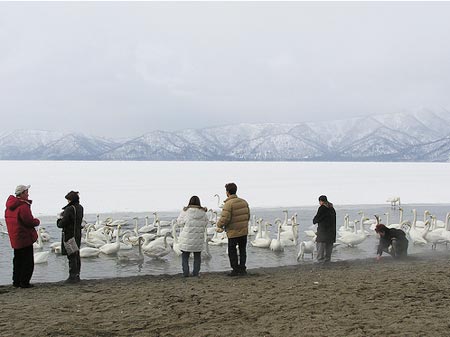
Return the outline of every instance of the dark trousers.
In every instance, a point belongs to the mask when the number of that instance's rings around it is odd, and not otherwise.
[[[399,258],[406,257],[407,255],[408,244],[408,240],[404,239],[405,240],[398,240],[394,238],[393,238],[390,245],[388,246],[384,246],[382,247],[382,251],[389,253],[393,258]]]
[[[34,269],[34,256],[33,245],[18,249],[14,249],[13,266],[13,284],[16,286],[27,286],[30,282]]]
[[[398,258],[406,257],[407,255],[408,244],[408,240],[404,239],[405,240],[398,240],[394,239],[392,240],[393,252],[393,257]]]
[[[74,279],[75,279],[79,278],[81,266],[81,263],[79,251],[75,253],[70,255],[67,255],[69,263],[69,278]]]
[[[228,238],[228,253],[231,267],[234,271],[238,273],[246,271],[246,255],[247,235],[239,237],[232,238]],[[239,264],[238,260],[237,247],[239,248]]]
[[[320,262],[330,262],[331,260],[331,256],[333,248],[333,243],[322,242],[318,242],[316,243],[317,255],[317,261]]]
[[[188,275],[189,277],[189,260],[190,254],[191,252],[182,251],[182,264],[183,276],[187,277]],[[199,274],[201,263],[201,252],[193,252],[194,257],[193,272],[193,276],[198,276]]]

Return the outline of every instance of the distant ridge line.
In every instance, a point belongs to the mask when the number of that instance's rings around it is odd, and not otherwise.
[[[239,124],[197,129],[188,129],[171,132],[167,131],[151,131],[140,136],[124,140],[116,140],[76,133],[66,133],[51,131],[29,130],[17,130],[0,134],[0,160],[66,160],[175,161],[359,161],[394,162],[398,161],[415,162],[450,162],[450,114],[445,110],[439,111],[421,110],[414,113],[402,113],[378,115],[317,123],[293,123]]]

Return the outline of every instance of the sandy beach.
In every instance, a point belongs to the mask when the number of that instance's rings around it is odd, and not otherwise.
[[[11,286],[0,286],[0,335],[4,337],[17,336],[243,336],[448,336],[450,329],[449,309],[450,305],[450,275],[448,253],[427,257],[409,257],[403,261],[394,261],[389,256],[378,262],[373,259],[339,262],[333,262],[326,266],[312,264],[250,270],[246,277],[230,277],[223,273],[202,273],[199,278],[184,278],[179,275],[146,276],[84,281],[75,285],[60,283],[37,284],[31,289],[16,289]]]

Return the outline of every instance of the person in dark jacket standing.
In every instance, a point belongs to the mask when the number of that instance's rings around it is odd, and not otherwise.
[[[319,198],[319,202],[320,206],[313,220],[313,224],[318,224],[316,241],[317,253],[317,258],[318,262],[330,262],[333,246],[336,240],[336,213],[332,203],[328,201],[326,195],[321,195]]]
[[[84,214],[84,210],[79,201],[79,192],[71,191],[64,197],[68,203],[63,209],[61,216],[57,221],[57,227],[62,229],[62,236],[61,249],[62,255],[67,255],[69,263],[69,278],[65,281],[68,283],[75,283],[80,282],[80,274],[81,264],[79,251],[70,255],[67,252],[64,246],[64,242],[74,237],[79,248],[81,244],[81,225]]]
[[[28,191],[31,185],[18,185],[15,190],[15,196],[11,195],[8,198],[6,203],[5,218],[11,245],[14,250],[13,267],[13,287],[29,288],[33,286],[30,282],[34,269],[34,260],[33,243],[37,241],[38,236],[35,227],[40,225],[40,220],[32,216],[31,209],[32,201],[28,199],[29,196]]]
[[[378,233],[380,237],[377,252],[377,261],[381,259],[382,251],[389,253],[393,258],[401,258],[407,256],[408,243],[409,244],[404,231],[400,229],[390,228],[387,227],[383,224],[378,224],[375,228],[376,233]]]

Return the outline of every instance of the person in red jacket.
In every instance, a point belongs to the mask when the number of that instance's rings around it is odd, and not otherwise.
[[[31,185],[18,185],[15,190],[15,196],[10,195],[6,202],[5,219],[12,248],[14,249],[13,266],[13,287],[29,288],[33,286],[30,282],[34,269],[34,260],[33,243],[37,241],[38,236],[35,227],[40,225],[40,220],[32,216],[31,209],[31,205],[32,201],[27,198],[29,197],[28,190]]]

